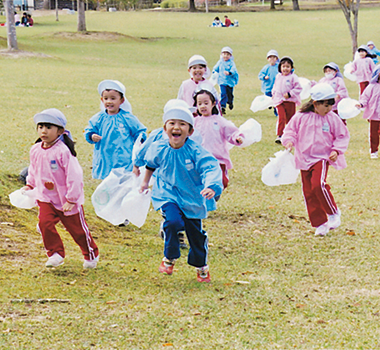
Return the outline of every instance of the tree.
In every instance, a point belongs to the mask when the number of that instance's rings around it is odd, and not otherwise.
[[[4,4],[5,6],[6,15],[7,31],[7,37],[8,49],[11,50],[18,50],[15,22],[14,17],[14,7],[13,0],[5,0]]]
[[[300,10],[298,0],[292,0],[293,4],[293,9],[294,11],[298,11]]]
[[[338,0],[338,2],[343,12],[347,22],[349,29],[351,37],[352,45],[352,50],[353,58],[357,49],[358,24],[358,16],[359,10],[360,0]],[[351,14],[353,17],[353,22],[352,24],[351,18]]]
[[[85,32],[86,30],[85,11],[84,3],[83,0],[77,0],[78,19],[78,22],[77,31],[81,32]]]
[[[275,10],[275,0],[271,0],[270,3],[270,10]]]
[[[189,0],[189,11],[192,12],[196,12],[195,1],[196,0]]]
[[[58,12],[58,0],[55,0],[55,4],[56,16],[56,21],[59,21]]]

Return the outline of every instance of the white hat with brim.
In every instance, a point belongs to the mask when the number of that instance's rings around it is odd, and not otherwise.
[[[336,97],[336,94],[334,90],[329,84],[325,83],[320,83],[313,86],[310,90],[310,95],[312,100],[317,101],[328,100]]]
[[[173,108],[180,107],[186,108],[189,109],[190,112],[193,113],[196,111],[196,107],[190,107],[187,103],[186,101],[179,99],[171,99],[165,104],[164,109],[164,113],[165,113],[171,109]]]
[[[357,51],[362,50],[366,51],[368,54],[369,50],[369,49],[367,45],[362,45],[358,47]]]
[[[188,108],[180,107],[181,106],[176,106],[166,111],[163,116],[163,121],[165,125],[168,120],[181,120],[186,122],[192,126],[194,125],[194,118],[192,114]]]
[[[105,80],[101,82],[100,82],[98,86],[98,92],[101,97],[104,90],[114,90],[120,92],[124,95],[125,95],[126,89],[124,85],[118,81],[116,80]]]
[[[266,58],[267,56],[267,58],[271,56],[274,56],[278,58],[279,56],[278,57],[278,52],[275,50],[272,50],[268,51]]]
[[[194,55],[189,59],[188,64],[188,68],[190,68],[195,65],[203,65],[207,67],[207,62],[203,56],[199,55]]]
[[[47,109],[41,112],[42,113],[37,113],[33,118],[35,124],[43,123],[47,123],[55,125],[61,127],[65,129],[67,122],[67,120],[63,113],[57,109],[53,108],[49,109]]]
[[[232,55],[233,53],[233,51],[230,47],[226,46],[228,47],[223,47],[221,51],[221,53],[226,52],[227,52]]]

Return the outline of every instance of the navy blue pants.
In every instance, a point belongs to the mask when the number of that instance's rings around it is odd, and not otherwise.
[[[233,98],[234,100],[233,91],[233,87],[231,87],[227,85],[220,85],[221,95],[221,102],[220,100],[221,106],[222,108],[226,108],[226,106],[227,102],[230,108],[231,110],[233,106]]]
[[[168,259],[177,259],[181,256],[178,234],[181,231],[185,231],[190,247],[188,257],[188,264],[195,267],[202,267],[207,265],[208,247],[208,237],[206,232],[202,228],[202,220],[198,219],[188,219],[180,209],[176,203],[166,203],[161,209],[165,220],[163,226],[165,235],[164,256]]]

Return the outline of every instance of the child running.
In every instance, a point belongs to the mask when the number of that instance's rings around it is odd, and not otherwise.
[[[279,73],[277,74],[272,91],[273,98],[273,103],[276,108],[278,113],[277,132],[277,137],[275,141],[276,143],[281,144],[281,139],[285,126],[292,118],[296,111],[296,105],[301,104],[301,99],[300,95],[302,90],[298,77],[294,72],[294,67],[293,60],[289,57],[285,56],[280,60],[278,68]]]
[[[84,217],[83,205],[84,201],[83,180],[83,173],[76,156],[74,145],[69,132],[65,129],[67,121],[62,112],[54,108],[42,111],[34,116],[34,121],[37,125],[37,131],[39,138],[30,151],[30,163],[27,184],[23,189],[27,190],[36,189],[39,209],[39,219],[38,228],[42,236],[45,248],[49,257],[45,265],[47,267],[56,267],[64,263],[65,251],[61,238],[55,227],[60,220],[81,249],[84,257],[83,268],[96,268],[99,257],[98,249],[90,233]]]
[[[272,97],[272,91],[276,77],[278,73],[278,67],[279,63],[278,52],[275,50],[270,50],[267,54],[267,59],[268,63],[263,67],[259,73],[258,78],[262,83],[261,87],[261,91],[267,96]]]
[[[210,275],[207,263],[208,251],[208,239],[207,234],[202,227],[202,219],[206,218],[208,208],[205,203],[212,200],[214,196],[219,196],[222,191],[222,177],[218,161],[200,145],[188,138],[193,132],[194,118],[189,109],[180,106],[173,106],[165,112],[163,117],[164,129],[169,138],[152,143],[145,157],[146,163],[146,170],[144,179],[141,186],[141,192],[146,190],[153,172],[157,172],[152,194],[152,202],[155,209],[161,209],[165,220],[163,227],[165,235],[164,257],[159,267],[159,272],[172,275],[175,262],[181,255],[179,244],[178,232],[185,231],[190,245],[188,264],[197,268],[197,281],[202,282],[210,282]]]
[[[335,101],[336,94],[329,84],[322,83],[316,85],[310,90],[311,100],[303,105],[286,127],[282,138],[282,142],[286,149],[290,150],[294,147],[296,168],[301,170],[302,187],[305,201],[311,225],[316,228],[315,236],[325,236],[329,230],[339,227],[341,220],[341,213],[336,204],[329,185],[326,184],[327,172],[330,164],[337,169],[342,169],[346,167],[344,155],[349,143],[349,133],[347,128],[337,115],[331,111]]]
[[[371,54],[371,58],[372,58],[375,65],[379,62],[377,56],[380,56],[380,50],[376,48],[376,47],[373,41],[368,41],[367,44],[368,50],[369,48],[369,53]]]
[[[129,103],[125,98],[125,86],[118,81],[110,80],[104,80],[99,84],[98,89],[105,110],[98,113],[91,118],[85,132],[85,137],[88,143],[96,145],[94,146],[92,177],[96,179],[103,179],[107,177],[113,168],[123,168],[132,171],[132,150],[135,142],[141,135],[141,143],[146,139],[146,128],[135,116],[131,114],[131,108]]]
[[[216,72],[218,73],[218,83],[220,87],[221,94],[221,98],[220,102],[221,106],[222,114],[226,113],[227,102],[231,111],[234,107],[233,103],[234,99],[233,91],[238,82],[239,78],[238,72],[235,64],[233,55],[233,50],[229,47],[224,47],[221,51],[221,56],[219,60],[213,68],[213,73]]]
[[[360,97],[359,102],[358,108],[365,108],[363,115],[363,118],[368,120],[370,123],[370,159],[377,159],[378,157],[379,140],[380,124],[380,81],[379,83],[380,66],[377,66],[373,73],[369,86],[368,86]]]
[[[232,168],[232,163],[229,154],[228,143],[234,145],[238,145],[242,144],[244,137],[237,127],[232,122],[227,120],[219,114],[216,105],[216,90],[213,88],[209,90],[205,87],[201,87],[201,90],[197,91],[194,96],[194,106],[196,106],[199,117],[195,118],[194,126],[195,130],[198,130],[202,136],[202,146],[211,153],[212,153],[219,162],[223,176],[223,184],[224,190],[228,185],[229,180],[228,175],[228,170]]]
[[[369,82],[371,79],[373,70],[375,69],[375,65],[371,57],[372,57],[367,46],[362,44],[358,49],[359,58],[355,59],[352,65],[352,69],[351,74],[356,74],[356,81],[359,86],[359,95],[361,95],[369,84]]]

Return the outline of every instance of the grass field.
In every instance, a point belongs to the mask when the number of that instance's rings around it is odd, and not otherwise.
[[[257,74],[265,63],[266,52],[274,47],[282,55],[292,55],[298,76],[317,80],[321,78],[323,65],[334,60],[342,68],[351,58],[351,42],[343,13],[339,11],[236,13],[240,28],[208,28],[215,14],[198,14],[156,12],[86,13],[88,34],[78,35],[76,31],[76,16],[62,15],[57,23],[54,14],[35,18],[35,28],[16,28],[20,49],[36,55],[14,58],[0,55],[0,95],[3,101],[0,116],[0,331],[0,349],[333,349],[379,349],[380,296],[379,261],[379,196],[378,183],[379,161],[369,159],[368,123],[359,116],[347,122],[352,139],[346,155],[348,167],[338,172],[331,168],[328,180],[343,215],[341,227],[324,238],[316,238],[308,220],[299,183],[280,187],[266,187],[261,181],[261,169],[280,147],[274,143],[276,119],[269,110],[253,114],[249,109],[251,101],[261,92]],[[182,81],[188,78],[187,59],[194,54],[202,54],[212,67],[219,58],[220,49],[228,44],[233,50],[241,81],[235,90],[236,108],[226,116],[238,125],[252,116],[262,124],[263,141],[245,149],[232,149],[231,154],[235,167],[230,173],[230,185],[223,195],[218,208],[204,223],[210,238],[210,266],[212,284],[197,284],[195,270],[186,264],[186,252],[176,265],[176,272],[170,277],[157,273],[164,245],[157,234],[161,215],[152,210],[144,227],[113,227],[95,216],[89,197],[99,182],[91,179],[92,146],[86,143],[82,135],[88,119],[100,109],[96,86],[102,79],[118,79],[124,83],[135,115],[151,130],[161,126],[162,109],[167,100],[175,97]],[[9,204],[8,194],[21,186],[17,179],[19,171],[28,164],[28,151],[37,137],[32,118],[35,113],[50,107],[60,108],[68,118],[68,126],[77,142],[78,158],[84,170],[87,221],[100,249],[101,259],[96,271],[83,271],[80,251],[65,231],[60,229],[66,248],[65,265],[48,271],[43,267],[46,257],[41,239],[36,231],[37,211],[18,210]],[[360,10],[359,44],[376,39],[375,34],[380,32],[379,9]],[[14,299],[54,299],[70,302],[14,303]],[[357,99],[358,91],[356,84],[346,80],[350,96]],[[1,46],[6,49],[6,30],[0,27]]]

